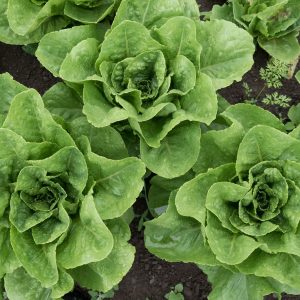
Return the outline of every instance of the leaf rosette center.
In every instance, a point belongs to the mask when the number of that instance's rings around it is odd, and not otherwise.
[[[20,199],[31,209],[35,211],[50,211],[56,208],[59,201],[63,201],[67,196],[65,191],[57,181],[59,179],[55,176],[47,176],[47,172],[43,169],[38,167],[25,167],[20,173],[17,180],[16,190],[19,195]]]
[[[286,232],[291,228],[288,224],[288,220],[284,217],[284,208],[288,201],[290,194],[292,191],[292,182],[285,177],[280,162],[262,162],[251,168],[249,172],[249,182],[245,185],[250,187],[242,198],[235,204],[236,208],[229,219],[234,228],[240,230],[245,233],[253,236],[264,235],[273,231],[278,230],[282,232]]]

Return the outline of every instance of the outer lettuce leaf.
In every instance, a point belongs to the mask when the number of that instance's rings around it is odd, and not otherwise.
[[[145,245],[150,252],[166,260],[173,262],[181,261],[186,262],[194,262],[200,264],[218,265],[218,263],[210,249],[206,245],[201,230],[200,224],[191,218],[181,216],[177,211],[174,201],[176,194],[174,191],[170,196],[168,209],[164,214],[153,220],[145,223]]]
[[[222,20],[215,20],[208,22],[201,22],[197,24],[197,38],[202,47],[201,58],[201,71],[211,77],[214,85],[216,89],[227,87],[235,81],[240,81],[243,75],[252,67],[253,61],[252,57],[255,49],[251,36],[243,30],[236,27],[233,23]]]
[[[148,0],[143,2],[136,0],[123,0],[118,10],[112,26],[115,27],[125,20],[130,20],[138,22],[142,24],[148,28],[158,25],[162,24],[166,19],[177,16],[186,16],[190,18],[199,19],[199,10],[197,4],[194,0],[172,0],[154,1]]]
[[[66,269],[70,269],[93,262],[101,261],[107,257],[113,248],[113,237],[110,231],[105,225],[97,212],[94,201],[93,196],[90,194],[83,199],[80,211],[80,218],[74,221],[70,228],[71,232],[57,250],[57,259],[60,265]]]
[[[297,38],[299,34],[300,24],[300,8],[297,0],[269,1],[263,2],[259,0],[250,1],[238,0],[232,0],[222,6],[215,5],[209,15],[210,19],[224,19],[232,21],[244,28],[257,39],[259,45],[272,56],[287,63],[291,63],[299,56],[300,48]]]
[[[78,118],[83,116],[82,111],[83,103],[82,105],[82,100],[76,92],[63,83],[57,83],[46,92],[43,96],[43,101],[46,107],[51,113],[52,115],[56,115],[62,117],[66,121],[71,121]]]
[[[19,1],[15,0],[8,0],[7,16],[9,23],[10,27],[16,34],[21,35],[25,35],[34,31],[46,21],[47,21],[53,17],[58,16],[63,14],[64,5],[65,0],[48,0],[45,4],[40,6],[36,4],[30,0]],[[51,22],[55,23],[55,19]]]
[[[146,171],[144,165],[138,158],[126,158],[122,160],[116,161],[101,157],[93,153],[88,153],[87,156],[88,165],[90,173],[93,178],[93,187],[94,191],[93,193],[96,209],[103,220],[116,218],[122,216],[133,204],[143,187],[144,182],[141,179]],[[115,182],[118,182],[118,186],[115,188]]]
[[[68,129],[72,136],[77,142],[80,145],[84,138],[83,137],[87,138],[92,152],[101,156],[111,159],[122,159],[128,157],[128,152],[125,144],[119,132],[111,127],[95,128],[90,123],[88,123],[85,117],[81,117],[74,120],[69,124],[67,125]]]
[[[191,180],[194,175],[194,171],[190,171],[185,174],[179,177],[171,179],[167,179],[159,176],[155,176],[151,178],[150,183],[150,188],[148,194],[148,200],[147,204],[148,208],[153,216],[156,217],[162,214],[166,209],[168,205],[168,201],[170,197],[171,192],[177,189],[187,181]]]
[[[1,238],[0,239],[0,255],[1,253],[0,260],[1,265],[0,270],[0,277],[2,278],[4,274],[13,272],[17,268],[22,265],[16,257],[12,249],[10,241],[9,228],[2,226],[4,227],[0,227]]]
[[[114,14],[114,10],[118,5],[121,0],[78,1],[80,0],[47,0],[43,1],[29,0],[18,1],[16,0],[3,0],[0,9],[1,13],[0,26],[0,41],[12,44],[26,44],[37,43],[47,33],[59,30],[66,27],[71,23],[78,22],[82,24],[97,24],[110,14]]]
[[[98,23],[101,21],[112,12],[119,0],[113,0],[105,1],[101,0],[93,1],[94,0],[89,1],[67,0],[65,4],[64,10],[64,14],[72,19],[80,22],[85,24],[89,24]]]
[[[13,30],[10,26],[10,21],[6,13],[8,9],[8,5],[10,0],[3,0],[0,4],[0,41],[9,44],[23,45],[29,44],[36,43],[46,34],[52,31],[58,30],[62,28],[68,26],[69,20],[62,16],[56,16],[47,20],[40,26],[33,30],[24,34],[19,34]],[[13,12],[11,12],[11,17],[13,22],[20,22],[26,14],[24,14],[24,11],[21,11],[21,19],[18,21]],[[27,26],[25,23],[19,23],[17,26],[19,30],[22,25]],[[29,1],[22,1],[23,4]]]
[[[295,76],[295,77],[300,84],[300,71],[298,71]]]
[[[209,300],[228,299],[262,300],[265,295],[278,292],[280,294],[282,290],[289,291],[289,293],[296,292],[291,289],[270,278],[259,277],[252,275],[246,275],[239,273],[230,271],[225,268],[221,267],[215,267],[199,266],[208,276],[208,280],[212,283],[213,289],[208,298]]]
[[[293,32],[291,33],[278,38],[269,40],[267,39],[262,38],[258,38],[258,42],[261,48],[262,48],[267,52],[273,57],[287,63],[290,63],[297,58],[300,54],[300,46],[297,38],[299,33]]]
[[[2,104],[0,110],[0,114],[4,116],[6,116],[8,112],[12,99],[18,94],[26,90],[27,90],[27,88],[21,84],[13,80],[12,76],[7,73],[5,73],[1,75],[0,80],[0,88],[2,92],[1,95],[1,102]]]
[[[192,123],[182,123],[173,129],[162,142],[159,148],[152,148],[148,146],[141,140],[141,158],[145,163],[149,169],[163,177],[168,178],[172,178],[177,177],[187,172],[194,163],[196,162],[200,148],[200,140],[201,132],[198,124],[196,122]],[[189,153],[188,157],[182,159],[182,153]]]
[[[63,62],[67,55],[77,44],[86,39],[91,38],[97,39],[99,42],[103,41],[104,35],[108,27],[104,24],[100,24],[96,25],[84,25],[62,30],[48,34],[40,41],[39,46],[35,54],[38,59],[44,67],[45,67],[55,76],[59,76],[59,71]]]
[[[33,278],[29,276],[23,268],[19,268],[12,273],[5,275],[5,288],[7,295],[10,299],[19,299],[21,298],[27,300],[51,299],[51,289],[47,289],[43,288],[39,282]]]
[[[200,174],[191,180],[187,182],[179,189],[175,199],[176,205],[178,211],[181,215],[186,216],[192,217],[205,226],[206,213],[205,206],[206,197],[209,190],[212,185],[220,181],[228,181],[232,179],[235,175],[234,164],[224,164],[218,168],[209,170],[208,172]]]
[[[101,290],[105,292],[109,290],[118,283],[129,270],[134,260],[134,247],[127,242],[130,237],[130,231],[128,225],[124,223],[121,219],[116,219],[108,222],[108,228],[113,232],[114,240],[114,247],[108,257],[100,262],[92,263],[69,271],[72,275],[81,286],[95,290]],[[112,264],[117,267],[112,268]]]
[[[236,163],[236,167],[237,173],[241,176],[250,169],[248,168],[260,162],[268,160],[283,160],[300,161],[300,141],[283,133],[269,127],[265,126],[256,126],[247,133],[241,143],[238,151]],[[269,145],[274,145],[274,143],[278,145],[276,147],[272,147]],[[279,139],[282,143],[276,143]]]

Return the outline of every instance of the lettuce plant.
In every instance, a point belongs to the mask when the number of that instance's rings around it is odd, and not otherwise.
[[[82,115],[75,118],[75,114],[66,113],[68,121],[64,122],[63,117],[53,117],[44,106],[41,96],[34,89],[28,89],[16,82],[7,74],[0,75],[1,98],[0,159],[0,287],[4,283],[5,290],[9,299],[58,299],[73,289],[74,282],[93,290],[106,291],[118,283],[131,267],[134,257],[134,247],[128,244],[130,231],[124,214],[132,205],[142,188],[145,169],[143,163],[136,158],[126,158],[126,150],[119,134],[110,127],[98,130],[91,127]],[[95,147],[94,143],[96,138],[98,142]],[[102,155],[109,152],[108,157]]]
[[[167,211],[156,219],[146,223],[145,240],[147,248],[157,256],[170,261],[194,262],[208,274],[208,279],[212,282],[213,290],[208,299],[263,299],[263,296],[275,292],[300,293],[300,247],[299,242],[300,222],[300,152],[299,129],[295,129],[291,134],[286,134],[282,123],[272,114],[257,107],[245,104],[238,104],[225,110],[220,116],[229,124],[225,129],[207,131],[202,137],[202,146],[198,160],[193,169],[196,174],[193,179],[189,180],[171,192]]]
[[[300,25],[300,6],[298,0],[270,0],[266,1],[258,0],[229,0],[228,3],[222,6],[216,5],[214,6],[210,15],[210,19],[225,19],[234,21],[241,26],[249,31],[256,38],[259,45],[272,56],[282,61],[289,63],[295,60],[300,54],[300,46],[297,37],[299,35]]]
[[[235,80],[240,80],[243,74],[251,67],[254,48],[251,37],[247,32],[226,21],[200,22],[198,8],[195,0],[158,0],[142,2],[138,0],[124,0],[119,7],[111,29],[106,34],[104,40],[98,38],[91,26],[81,26],[48,34],[41,41],[36,54],[41,63],[56,76],[60,77],[77,89],[83,99],[83,111],[90,123],[99,128],[113,124],[122,129],[129,129],[140,138],[140,156],[150,170],[166,178],[178,177],[188,171],[196,161],[200,147],[200,122],[210,124],[215,118],[217,111],[217,101],[216,90],[229,85]]]
[[[98,23],[111,13],[118,4],[120,0],[21,0],[2,0],[0,4],[0,41],[10,44],[29,44],[38,42],[46,33],[64,28],[70,23],[79,22],[85,24],[94,24]]]

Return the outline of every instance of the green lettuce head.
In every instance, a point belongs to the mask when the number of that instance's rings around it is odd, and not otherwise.
[[[300,53],[300,47],[297,38],[300,28],[300,6],[298,0],[270,0],[266,1],[258,0],[229,0],[229,3],[222,6],[216,5],[214,6],[210,15],[211,19],[230,19],[246,29],[255,37],[256,37],[259,45],[272,56],[282,61],[289,63],[297,59]]]
[[[170,261],[196,262],[207,274],[214,287],[209,299],[262,299],[264,295],[276,292],[300,293],[300,246],[299,242],[300,226],[300,142],[297,138],[297,129],[289,135],[285,133],[283,124],[270,113],[254,106],[239,104],[226,109],[221,115],[229,127],[218,131],[211,130],[202,135],[203,145],[197,163],[193,169],[196,175],[171,193],[167,211],[155,220],[146,223],[146,246],[152,253]],[[231,288],[239,284],[239,289]]]
[[[9,44],[17,44],[21,45],[26,44],[37,43],[46,34],[50,32],[59,30],[66,27],[75,21],[85,24],[94,24],[98,23],[110,14],[111,14],[118,4],[119,0],[21,0],[3,0],[0,4],[0,41]]]
[[[200,122],[209,124],[215,119],[217,111],[217,99],[216,90],[229,85],[235,80],[240,80],[243,74],[251,67],[254,48],[251,37],[247,32],[226,21],[200,22],[198,8],[195,0],[147,1],[148,5],[136,0],[124,0],[120,5],[110,31],[99,39],[90,27],[78,27],[47,35],[42,40],[36,54],[41,63],[53,73],[80,89],[84,104],[83,111],[90,123],[100,128],[113,124],[119,127],[129,127],[140,139],[140,156],[150,170],[167,178],[173,178],[182,175],[190,169],[198,157],[200,146]],[[55,50],[50,53],[49,46],[55,44]]]
[[[125,158],[126,152],[123,141],[117,132],[108,127],[100,131],[89,126],[84,117],[69,113],[67,122],[57,116],[58,124],[53,118],[49,111],[45,108],[41,97],[35,90],[26,88],[12,79],[9,74],[1,74],[0,85],[3,92],[1,97],[0,164],[0,281],[4,281],[4,286],[9,299],[53,299],[60,298],[73,289],[74,282],[93,290],[106,291],[118,283],[130,268],[134,257],[134,248],[126,242],[130,239],[130,231],[124,215],[132,205],[142,188],[143,183],[142,177],[145,171],[142,163],[137,158]],[[95,148],[94,140],[102,138]],[[109,151],[108,158],[102,156]],[[67,131],[58,123],[63,124]],[[107,147],[108,139],[111,145]]]

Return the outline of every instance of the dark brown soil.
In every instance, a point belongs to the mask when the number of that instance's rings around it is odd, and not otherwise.
[[[259,76],[259,72],[261,68],[266,66],[269,57],[267,53],[258,47],[254,57],[254,64],[252,68],[249,72],[245,74],[241,82],[237,82],[226,88],[220,91],[220,94],[232,104],[242,102],[247,99],[242,83],[246,82],[253,91],[253,96],[256,97],[263,89],[263,93],[258,98],[257,104],[277,115],[277,116],[285,118],[287,113],[287,109],[284,109],[279,106],[269,106],[262,103],[261,100],[263,96],[269,93],[276,91],[280,94],[288,96],[293,100],[289,103],[292,105],[300,102],[300,92],[299,85],[295,78],[289,79],[285,79],[282,81],[283,85],[282,88],[277,89],[269,88],[264,89],[265,83]],[[300,61],[296,67],[296,71],[300,69]]]
[[[22,47],[3,44],[4,43],[0,43],[0,73],[9,72],[14,78],[14,79],[27,86],[38,90],[42,94],[54,84],[58,81],[44,68],[40,64],[34,56],[28,54],[23,51]]]
[[[143,233],[137,230],[137,219],[132,223],[132,238],[131,242],[136,248],[136,258],[133,266],[131,270],[120,284],[119,289],[113,299],[116,300],[144,300],[148,297],[151,300],[161,300],[168,291],[178,283],[182,283],[184,287],[185,300],[197,300],[206,299],[210,291],[210,286],[206,279],[206,277],[194,264],[172,263],[168,263],[157,258],[152,255],[145,249],[143,239]],[[27,86],[32,87],[43,93],[57,81],[57,80],[42,67],[34,57],[24,52],[21,47],[5,45],[0,42],[0,73],[7,72],[11,73],[15,79]],[[258,50],[255,56],[255,64],[252,70],[244,76],[244,80],[253,90],[253,92],[256,96],[263,87],[263,82],[259,78],[258,74],[261,67],[265,66],[268,58],[267,54],[261,50]],[[221,94],[232,103],[242,102],[246,98],[241,83],[235,83],[232,86],[221,91]],[[294,103],[298,103],[300,99],[300,95],[299,86],[295,80],[286,80],[283,87],[280,92],[292,98]],[[65,297],[65,299],[74,300],[80,300],[91,299],[86,291],[77,287],[74,291]],[[220,4],[226,2],[221,0],[217,1],[204,0],[200,0],[201,7],[201,11],[207,11],[216,3]],[[141,214],[146,208],[146,204],[141,198],[135,206],[136,213]],[[274,107],[266,107],[270,110],[278,115],[287,113],[283,109]],[[300,300],[300,296],[290,297],[286,296],[282,299],[289,300]],[[231,299],[234,300],[244,300],[242,299]]]

